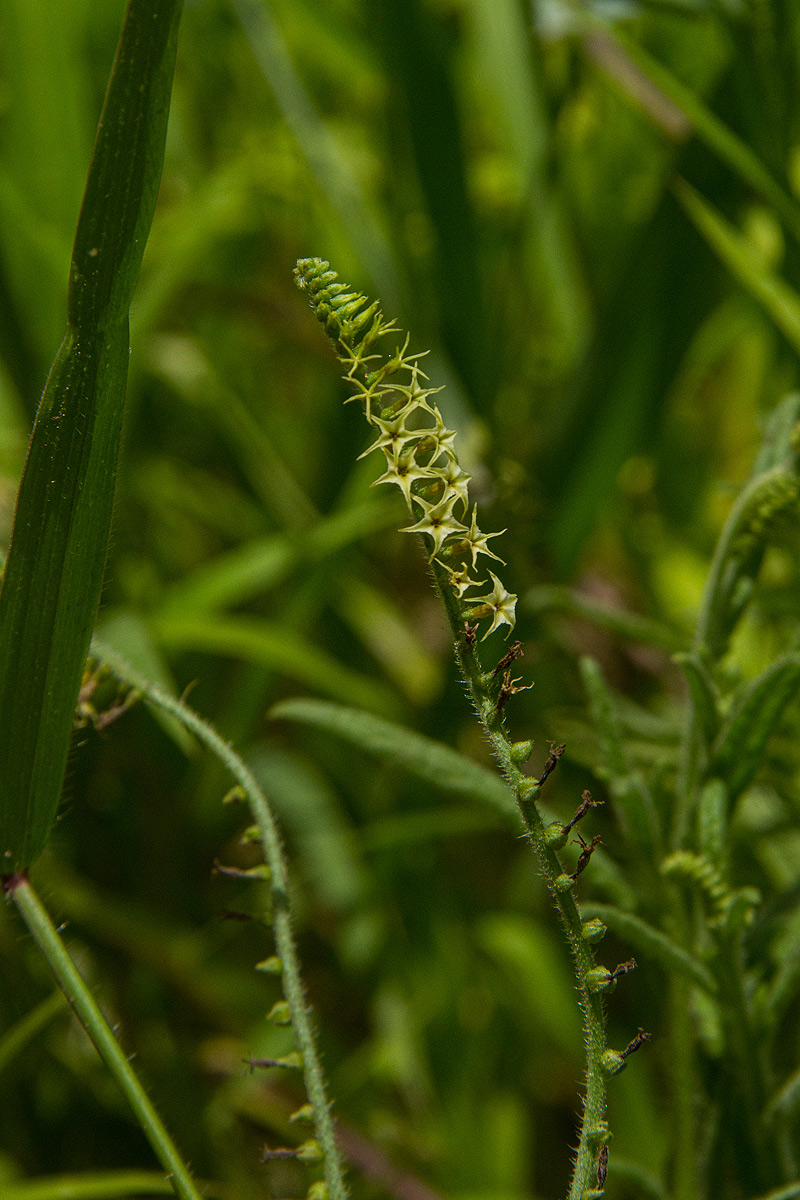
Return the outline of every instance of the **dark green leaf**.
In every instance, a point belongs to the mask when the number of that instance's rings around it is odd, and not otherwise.
[[[110,522],[128,364],[128,311],[155,203],[160,178],[180,14],[179,0],[130,0],[99,128],[75,242],[68,295],[68,329],[45,387],[29,449],[0,599],[0,842],[4,872],[24,869],[38,856],[46,841],[58,802],[66,762],[72,719],[100,593]]]

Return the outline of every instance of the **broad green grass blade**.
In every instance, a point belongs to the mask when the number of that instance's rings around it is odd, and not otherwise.
[[[764,263],[754,248],[740,232],[684,180],[678,179],[673,186],[677,196],[687,214],[713,250],[738,281],[764,309],[796,351],[800,352],[800,296]]]
[[[364,712],[323,701],[297,699],[284,701],[274,706],[270,712],[272,719],[292,720],[322,728],[447,793],[488,804],[508,815],[516,815],[514,802],[510,792],[499,778],[489,771],[442,744],[391,722]]]
[[[49,376],[36,419],[18,499],[16,516],[0,600],[0,847],[5,872],[25,869],[43,849],[56,811],[66,763],[72,719],[100,593],[110,525],[129,354],[128,311],[159,187],[180,16],[180,0],[130,0],[98,132],[75,242],[68,295],[68,329]]]

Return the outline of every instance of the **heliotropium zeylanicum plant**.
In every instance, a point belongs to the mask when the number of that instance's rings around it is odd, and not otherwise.
[[[585,842],[575,871],[567,872],[558,857],[575,823],[588,810],[586,800],[570,825],[545,824],[535,802],[561,748],[552,755],[539,781],[521,771],[533,748],[529,741],[513,743],[507,735],[503,712],[507,700],[520,690],[510,671],[522,648],[515,643],[491,670],[485,671],[478,652],[478,633],[483,641],[502,626],[514,628],[516,600],[493,571],[487,570],[491,583],[480,578],[480,558],[503,562],[488,543],[500,534],[482,532],[468,495],[469,476],[459,464],[453,431],[447,429],[433,397],[439,389],[429,388],[417,354],[410,354],[408,336],[389,351],[380,346],[386,335],[399,334],[396,324],[385,319],[378,304],[342,283],[326,261],[312,257],[298,262],[294,275],[346,369],[345,380],[354,389],[348,400],[359,400],[376,437],[365,454],[381,450],[387,467],[376,483],[392,483],[401,490],[413,521],[402,530],[423,535],[436,587],[444,603],[455,644],[456,655],[473,702],[503,772],[518,801],[521,815],[553,897],[573,956],[584,1023],[587,1063],[583,1118],[568,1200],[591,1200],[602,1195],[608,1157],[609,1130],[606,1121],[606,1078],[623,1068],[626,1056],[647,1037],[640,1033],[625,1051],[617,1052],[606,1048],[602,993],[634,964],[627,963],[613,971],[595,964],[592,946],[606,931],[600,920],[582,921],[574,892],[578,875],[589,860],[592,847]]]

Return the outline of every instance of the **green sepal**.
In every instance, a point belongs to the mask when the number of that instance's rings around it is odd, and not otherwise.
[[[267,1015],[267,1019],[275,1025],[283,1026],[287,1026],[291,1024],[291,1014],[289,1004],[284,1000],[276,1002],[272,1007]]]

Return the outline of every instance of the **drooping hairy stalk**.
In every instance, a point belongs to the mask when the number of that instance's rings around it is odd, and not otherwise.
[[[576,878],[592,852],[585,844],[577,870],[569,875],[559,857],[573,823],[545,825],[535,802],[557,755],[537,782],[520,770],[532,751],[531,742],[512,743],[506,731],[503,712],[506,702],[520,689],[510,670],[522,647],[514,644],[491,670],[485,670],[478,651],[477,636],[483,622],[482,642],[502,625],[514,628],[516,598],[490,570],[491,590],[479,595],[467,594],[489,585],[479,579],[480,556],[502,562],[487,543],[499,534],[483,534],[478,525],[476,508],[469,509],[468,475],[460,466],[454,444],[455,434],[446,428],[425,376],[419,365],[420,355],[408,353],[408,337],[393,351],[381,353],[378,345],[387,334],[398,333],[395,323],[386,321],[379,306],[341,283],[326,261],[314,258],[299,260],[294,274],[346,369],[345,377],[377,437],[366,453],[381,450],[387,467],[376,483],[392,483],[401,490],[413,520],[403,531],[422,534],[435,584],[445,608],[465,684],[503,774],[516,797],[524,824],[557,909],[573,958],[583,1017],[587,1062],[583,1120],[568,1200],[587,1200],[602,1193],[607,1159],[606,1076],[623,1068],[625,1058],[647,1036],[642,1034],[621,1054],[607,1049],[602,995],[631,964],[610,971],[596,965],[591,945],[602,937],[606,927],[598,920],[583,922],[574,894]]]
[[[91,653],[120,680],[134,689],[152,706],[174,716],[221,761],[235,779],[251,811],[257,836],[263,847],[266,872],[272,895],[272,919],[277,955],[261,964],[260,969],[280,976],[285,998],[274,1005],[267,1018],[276,1024],[291,1025],[299,1054],[295,1053],[276,1060],[254,1061],[252,1065],[302,1069],[309,1101],[308,1112],[299,1111],[295,1116],[311,1119],[316,1136],[291,1152],[292,1156],[311,1166],[321,1163],[325,1179],[311,1185],[307,1200],[347,1200],[347,1191],[310,1012],[305,999],[289,904],[288,874],[279,832],[266,797],[245,763],[214,729],[183,702],[163,692],[132,668],[111,649],[95,637]]]

